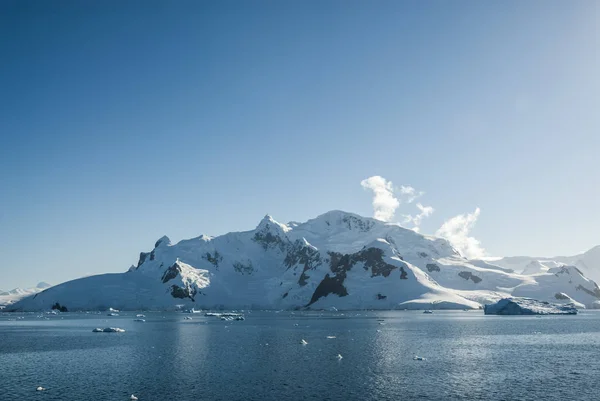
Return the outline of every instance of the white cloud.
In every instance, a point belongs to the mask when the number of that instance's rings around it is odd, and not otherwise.
[[[390,221],[394,216],[396,210],[399,206],[400,202],[394,195],[392,182],[380,176],[373,176],[361,181],[361,186],[365,189],[369,189],[373,191],[374,195],[373,200],[374,218],[384,221]]]
[[[425,193],[421,191],[417,191],[414,187],[401,185],[399,188],[399,191],[406,203],[411,203],[416,199],[423,195]]]
[[[420,203],[417,203],[416,206],[419,210],[421,212],[413,216],[414,215],[403,215],[404,219],[404,224],[412,223],[414,225],[413,230],[419,232],[421,223],[423,219],[430,216],[436,210],[430,206],[425,206]]]
[[[480,214],[480,209],[476,208],[475,212],[468,214],[463,214],[453,217],[448,220],[436,231],[435,235],[446,239],[465,257],[471,259],[477,259],[485,256],[485,251],[482,247],[480,241],[468,235],[475,225]]]

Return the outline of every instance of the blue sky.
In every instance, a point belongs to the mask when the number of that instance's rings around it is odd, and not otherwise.
[[[597,162],[600,149],[599,7],[596,1],[424,1],[296,1],[210,2],[106,1],[88,2],[0,1],[0,189],[0,289],[32,285],[41,280],[55,283],[93,273],[124,271],[164,233],[176,241],[204,233],[213,235],[253,228],[266,212],[281,221],[302,221],[334,208],[372,216],[372,193],[361,187],[361,180],[376,175],[426,193],[417,201],[436,210],[421,223],[421,232],[433,234],[448,218],[480,208],[481,212],[471,233],[491,255],[549,255],[578,253],[600,243],[600,169]],[[395,216],[417,213],[414,202],[401,204]]]

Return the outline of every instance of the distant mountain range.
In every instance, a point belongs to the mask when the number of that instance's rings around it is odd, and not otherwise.
[[[597,282],[600,282],[600,246],[597,246],[583,253],[573,256],[537,257],[522,256],[506,257],[493,261],[492,263],[525,274],[535,274],[543,272],[547,272],[551,268],[564,265],[575,266],[587,277]]]
[[[51,285],[44,282],[39,282],[35,287],[24,289],[20,288],[16,288],[9,291],[4,291],[0,290],[0,308],[2,308],[12,304],[27,296],[38,293],[46,289],[51,287]]]
[[[444,239],[424,235],[397,225],[340,211],[331,211],[303,223],[280,223],[266,215],[254,230],[213,237],[204,235],[174,244],[165,236],[159,239],[150,252],[141,252],[138,264],[126,272],[86,277],[64,283],[26,297],[7,308],[22,311],[47,310],[57,302],[71,310],[104,310],[110,307],[124,310],[169,309],[180,307],[239,309],[263,308],[268,309],[310,308],[315,309],[438,309],[477,308],[511,295],[562,303],[574,302],[578,307],[600,308],[600,290],[596,283],[584,276],[582,268],[555,263],[525,274],[514,272],[515,266],[522,270],[536,258],[513,263],[511,257],[492,263],[480,260],[467,260]]]

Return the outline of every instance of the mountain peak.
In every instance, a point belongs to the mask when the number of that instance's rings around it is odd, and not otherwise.
[[[275,220],[269,214],[265,215],[256,228],[256,231],[270,231],[274,229],[277,231],[287,232],[291,228],[284,224],[280,223]]]
[[[51,287],[52,285],[45,282],[39,282],[36,286],[36,288],[41,289],[45,289]]]
[[[374,219],[339,210],[331,210],[307,222],[306,224],[319,226],[323,226],[328,230],[334,227],[337,227],[353,231],[367,232],[378,224],[386,224],[383,222],[379,222]]]
[[[164,235],[156,241],[155,246],[155,248],[157,248],[162,245],[164,246],[168,246],[171,245],[171,242],[168,236]]]

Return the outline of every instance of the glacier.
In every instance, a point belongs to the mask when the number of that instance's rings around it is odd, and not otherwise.
[[[522,274],[488,261],[466,259],[444,239],[424,235],[398,225],[341,211],[331,211],[305,222],[280,223],[267,214],[254,229],[212,237],[204,235],[173,244],[167,236],[159,238],[150,252],[141,252],[138,263],[125,272],[85,277],[54,286],[10,305],[9,310],[32,311],[47,310],[57,302],[71,310],[107,310],[111,308],[126,310],[224,309],[298,309],[302,308],[340,310],[363,309],[480,309],[482,305],[512,296],[524,296],[561,304],[574,303],[580,307],[596,307],[600,302],[600,289],[575,266],[553,265],[532,274]]]

